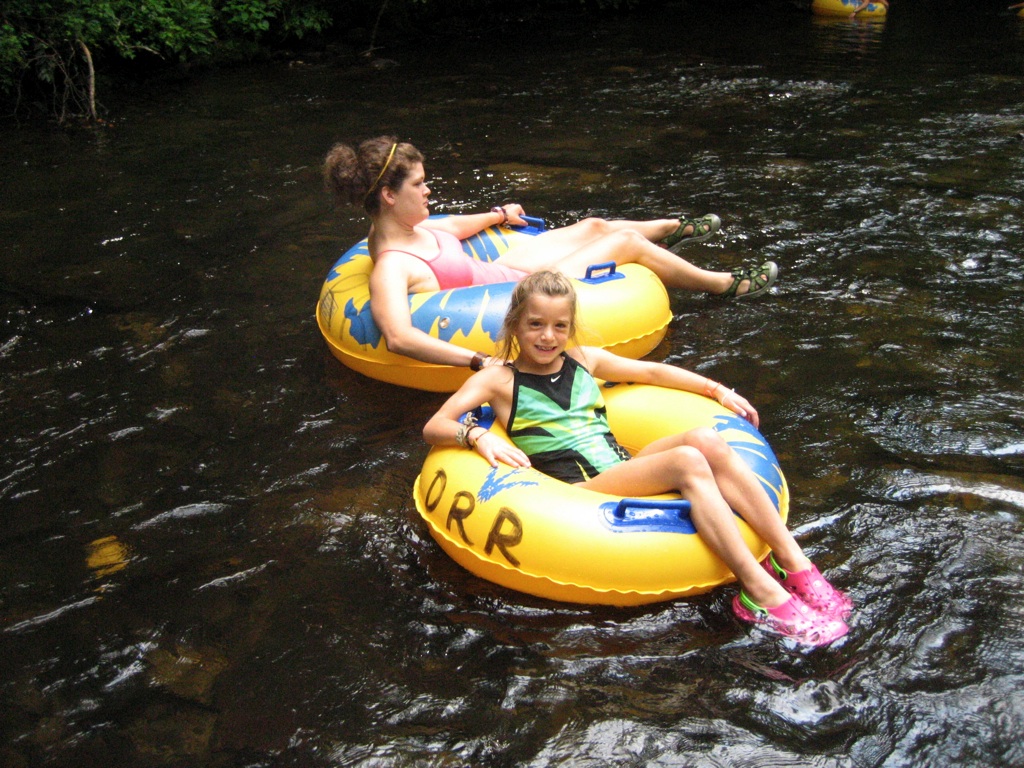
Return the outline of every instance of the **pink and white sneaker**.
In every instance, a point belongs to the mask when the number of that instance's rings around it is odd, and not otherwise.
[[[792,596],[780,606],[769,608],[762,607],[753,601],[741,590],[734,598],[732,604],[734,613],[742,620],[755,624],[765,630],[810,646],[823,646],[829,644],[848,633],[848,627],[844,621],[827,617],[814,611],[797,597]]]
[[[762,562],[764,569],[787,591],[797,596],[813,610],[829,618],[844,620],[850,615],[853,605],[849,597],[829,584],[813,564],[810,569],[798,572],[789,572],[778,565],[772,553]]]

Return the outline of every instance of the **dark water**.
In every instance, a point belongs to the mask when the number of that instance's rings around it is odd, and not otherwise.
[[[583,19],[576,25],[495,25],[492,38],[426,33],[422,48],[384,50],[399,66],[377,69],[309,63],[232,71],[146,93],[112,94],[116,125],[93,132],[8,131],[3,134],[0,299],[0,711],[3,766],[515,766],[1011,765],[1024,763],[1024,476],[1020,291],[1024,274],[1024,38],[1021,21],[993,10],[968,15],[955,4],[896,7],[886,24],[819,22],[783,3],[706,9],[670,6],[661,17],[624,24]],[[501,590],[460,571],[428,537],[409,495],[425,451],[418,432],[440,397],[369,382],[330,359],[312,317],[325,270],[366,228],[356,212],[332,210],[320,187],[318,163],[331,142],[394,131],[424,149],[440,211],[476,210],[512,198],[556,224],[587,214],[629,218],[716,211],[725,223],[721,238],[686,254],[699,264],[732,266],[759,256],[778,260],[784,274],[773,298],[745,305],[674,294],[677,319],[656,355],[734,385],[755,403],[793,491],[792,522],[805,548],[858,605],[849,637],[831,649],[796,653],[731,618],[728,587],[695,599],[624,611],[559,605]]]

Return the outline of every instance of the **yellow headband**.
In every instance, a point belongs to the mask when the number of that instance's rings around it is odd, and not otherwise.
[[[397,142],[392,145],[386,161],[381,171],[369,189],[364,197],[364,200],[368,199],[370,195],[376,188],[387,169],[393,157],[397,147]]]

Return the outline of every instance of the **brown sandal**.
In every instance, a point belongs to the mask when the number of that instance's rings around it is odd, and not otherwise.
[[[662,241],[663,245],[671,251],[678,254],[679,250],[686,244],[703,242],[712,237],[719,229],[721,225],[721,219],[716,214],[708,214],[696,219],[679,219],[680,223],[678,228]],[[682,233],[687,227],[691,227],[691,233],[687,235]]]
[[[756,268],[737,268],[732,271],[733,281],[729,288],[723,293],[718,295],[722,298],[754,298],[765,293],[771,288],[778,276],[778,268],[775,262],[769,261]],[[750,285],[747,292],[737,295],[737,289],[744,280],[750,280]]]

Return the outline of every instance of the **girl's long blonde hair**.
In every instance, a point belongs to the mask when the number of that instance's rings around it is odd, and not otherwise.
[[[570,305],[569,345],[577,345],[577,301],[576,292],[571,280],[560,272],[541,271],[529,275],[521,280],[515,287],[500,331],[498,354],[507,362],[512,360],[519,351],[515,336],[515,332],[526,309],[527,301],[533,295],[542,295],[553,298],[568,298]]]

